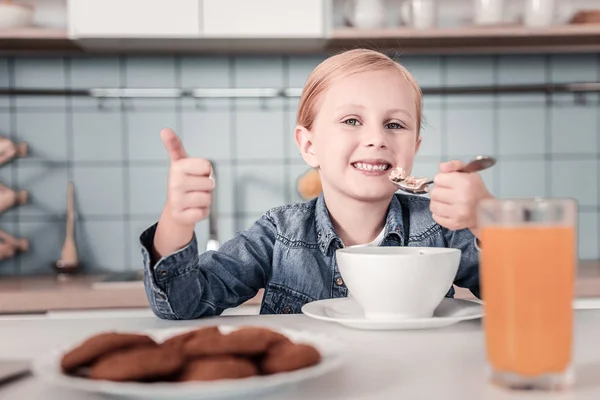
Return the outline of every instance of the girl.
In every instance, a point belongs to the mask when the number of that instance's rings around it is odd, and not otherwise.
[[[457,161],[442,163],[429,199],[396,193],[396,187],[386,178],[390,169],[400,165],[410,174],[421,140],[422,94],[417,82],[405,68],[385,55],[376,51],[357,49],[330,57],[316,67],[307,80],[300,99],[295,139],[302,156],[308,165],[318,169],[323,189],[320,197],[301,204],[286,205],[269,210],[247,230],[236,235],[218,250],[199,254],[194,229],[195,224],[207,217],[214,182],[211,178],[211,164],[205,159],[188,157],[176,135],[167,128],[160,133],[171,159],[166,205],[158,222],[146,230],[140,237],[145,273],[145,288],[152,309],[157,316],[168,319],[188,319],[217,315],[254,297],[259,289],[265,289],[260,313],[299,313],[305,303],[322,299],[347,296],[347,291],[336,264],[335,251],[341,247],[354,245],[455,247],[462,250],[462,258],[454,284],[470,289],[479,298],[478,249],[476,239],[476,205],[482,198],[491,197],[478,173],[453,172],[463,164]],[[454,295],[451,287],[448,296]]]

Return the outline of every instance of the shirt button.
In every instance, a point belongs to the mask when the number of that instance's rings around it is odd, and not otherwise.
[[[340,277],[338,277],[335,282],[337,286],[342,286],[344,283],[342,278]]]
[[[158,273],[160,273],[160,275],[165,276],[169,273],[168,272],[167,270],[162,270]]]
[[[288,314],[292,313],[290,312],[292,311],[290,306],[285,306],[282,311],[284,312],[282,313]]]

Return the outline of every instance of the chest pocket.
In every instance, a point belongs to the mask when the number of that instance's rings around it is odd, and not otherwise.
[[[294,314],[301,313],[301,309],[303,305],[315,300],[308,296],[288,288],[273,284],[269,284],[264,296],[262,305],[261,314]]]

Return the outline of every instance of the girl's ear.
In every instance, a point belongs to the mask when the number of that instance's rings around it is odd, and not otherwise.
[[[318,168],[319,165],[315,148],[313,142],[314,137],[313,133],[306,129],[305,127],[298,125],[295,130],[295,141],[298,147],[303,158],[308,165],[314,168]]]

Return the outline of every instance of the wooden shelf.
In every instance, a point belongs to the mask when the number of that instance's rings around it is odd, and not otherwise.
[[[27,39],[32,40],[36,39],[39,40],[57,40],[55,39],[64,40],[67,38],[67,32],[62,29],[53,29],[31,28],[19,28],[21,29],[0,30],[0,39],[4,39],[25,40]]]
[[[600,24],[581,25],[564,25],[542,28],[532,28],[515,25],[480,27],[445,28],[425,30],[403,28],[366,30],[349,28],[334,29],[330,38],[197,38],[176,39],[172,38],[92,38],[80,40],[70,40],[66,31],[49,29],[25,29],[0,31],[0,55],[47,54],[198,54],[224,53],[245,54],[297,54],[331,52],[358,47],[365,47],[405,54],[467,54],[600,52]]]
[[[83,49],[73,41],[69,39],[66,31],[58,29],[25,28],[21,29],[0,30],[0,55],[21,55],[36,54],[40,55],[47,54],[60,54],[83,53]]]
[[[600,24],[589,24],[587,25],[561,25],[549,27],[533,28],[516,25],[490,26],[486,27],[480,26],[424,30],[407,28],[368,30],[360,30],[348,28],[335,30],[327,45],[327,50],[333,51],[357,46],[396,51],[403,53],[426,53],[445,54],[468,53],[519,53],[596,52],[600,50]]]

